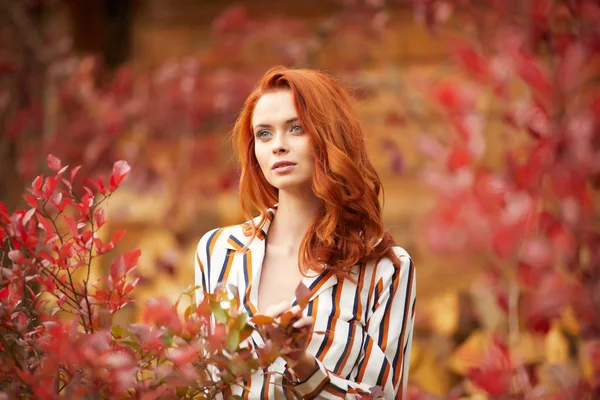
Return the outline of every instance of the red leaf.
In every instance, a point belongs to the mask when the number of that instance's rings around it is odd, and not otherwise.
[[[71,233],[74,238],[78,238],[79,236],[78,227],[77,229],[77,224],[74,220],[69,217],[65,215],[63,215],[64,220]]]
[[[495,253],[502,259],[507,259],[511,257],[516,249],[518,241],[518,237],[517,232],[514,228],[508,227],[498,228],[494,234],[492,241],[492,246]]]
[[[89,182],[95,187],[98,192],[104,195],[106,194],[106,188],[104,184],[102,177],[98,178],[98,181],[95,181],[91,179],[88,179]]]
[[[250,321],[256,325],[259,326],[267,325],[275,323],[275,319],[269,316],[263,315],[256,315],[252,317]]]
[[[92,245],[88,243],[92,238],[93,234],[91,230],[86,230],[81,233],[81,242],[87,247]]]
[[[66,179],[62,178],[61,179],[62,181],[69,190],[72,191],[72,185],[70,181]]]
[[[72,182],[74,178],[78,172],[81,168],[83,166],[79,165],[72,169],[70,175],[70,179]]]
[[[540,68],[537,64],[534,58],[529,55],[522,53],[518,60],[518,71],[521,78],[540,94],[543,98],[547,98],[551,94],[552,88],[548,78],[544,72]]]
[[[61,160],[51,154],[49,154],[47,158],[49,168],[54,172],[57,174],[62,167]]]
[[[525,263],[521,262],[517,266],[517,278],[520,284],[526,287],[534,288],[541,280],[543,275],[543,271],[539,269],[533,267]]]
[[[113,234],[111,239],[111,243],[115,246],[116,246],[126,232],[126,230],[122,230]]]
[[[477,386],[493,397],[499,396],[508,393],[511,387],[512,367],[512,363],[507,346],[499,336],[494,336],[487,350],[484,354],[479,366],[471,369],[467,372],[467,377]]]
[[[510,373],[502,371],[496,369],[484,370],[477,368],[469,371],[468,375],[470,380],[477,386],[486,392],[491,396],[495,397],[508,393],[510,389],[511,377]]]
[[[521,245],[521,250],[520,259],[525,263],[533,267],[540,269],[545,269],[550,267],[554,260],[554,252],[550,242],[545,237],[533,237],[525,240]]]
[[[528,328],[536,332],[546,333],[550,327],[550,323],[553,318],[559,317],[564,307],[570,303],[572,288],[567,279],[567,278],[558,273],[544,275],[541,281],[538,281],[536,291],[524,298],[523,310],[527,310],[526,321]]]
[[[61,201],[63,200],[63,196],[62,192],[58,192],[51,196],[50,200],[49,201],[61,212],[63,212],[67,204],[68,203]]]
[[[24,194],[23,197],[29,206],[35,208],[37,207],[37,198],[33,196],[26,194]]]
[[[489,66],[487,60],[483,57],[470,45],[466,44],[462,44],[457,47],[456,54],[459,62],[466,71],[478,79],[485,79],[489,74]]]
[[[297,287],[295,291],[295,295],[297,303],[301,308],[303,308],[307,306],[311,296],[311,293],[309,289],[302,283],[300,283]]]
[[[44,178],[43,175],[39,175],[33,180],[32,185],[33,192],[36,196],[41,197],[42,197],[42,193],[41,190]]]
[[[579,86],[585,76],[581,72],[584,68],[584,64],[586,60],[586,48],[581,43],[575,42],[566,48],[566,50],[560,60],[557,73],[558,83],[563,91],[567,95]]]
[[[66,242],[60,249],[58,253],[58,257],[61,262],[63,262],[63,266],[64,264],[64,260],[70,257],[72,252],[73,243],[71,242]]]
[[[141,251],[140,249],[136,249],[129,252],[123,255],[126,274],[130,272],[137,266],[138,260],[141,255]]]
[[[95,211],[94,216],[98,229],[102,227],[106,222],[105,211],[103,208],[99,208]]]
[[[41,250],[38,254],[38,256],[44,260],[48,261],[49,263],[54,264],[55,260],[54,259],[51,255],[46,252],[42,251]]]
[[[55,190],[57,182],[56,178],[52,177],[47,177],[42,188],[43,192],[45,198],[49,198]]]
[[[127,162],[123,160],[115,162],[113,166],[113,171],[110,180],[110,192],[114,191],[128,174],[130,172],[131,168]]]
[[[0,222],[8,223],[10,220],[9,216],[8,215],[8,209],[5,203],[4,203],[0,201]]]
[[[449,171],[454,172],[464,167],[471,165],[473,160],[470,152],[467,148],[463,147],[454,147],[450,152],[447,157],[446,161],[446,165]]]
[[[120,255],[111,263],[110,268],[110,273],[109,280],[113,285],[123,277],[125,273],[125,266],[124,259],[122,255]]]
[[[475,176],[475,181],[473,185],[473,192],[481,207],[490,213],[496,213],[505,206],[505,195],[507,191],[507,185],[504,180],[487,170],[483,169],[478,169]]]
[[[135,288],[139,282],[140,280],[140,278],[139,277],[134,280],[126,284],[123,290],[123,295],[127,295],[131,293]]]

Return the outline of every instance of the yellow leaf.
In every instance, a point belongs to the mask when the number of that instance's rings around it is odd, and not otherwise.
[[[410,380],[429,393],[438,396],[445,396],[448,392],[454,383],[451,375],[439,358],[437,354],[434,346],[425,346],[417,342],[413,342],[411,353]]]
[[[545,345],[544,336],[530,333],[531,332],[523,331],[519,333],[519,341],[516,350],[518,358],[526,364],[531,364],[543,361],[545,357]]]
[[[259,326],[271,324],[275,322],[275,319],[269,316],[263,315],[255,315],[250,321]]]
[[[458,329],[459,311],[459,301],[457,292],[449,292],[433,299],[429,304],[432,309],[432,317],[431,321],[433,330],[442,336],[450,336]]]
[[[481,358],[491,339],[491,335],[481,330],[476,330],[459,346],[456,349],[447,361],[447,365],[449,369],[458,374],[464,376],[469,369],[480,364]]]
[[[569,333],[575,336],[578,336],[580,332],[580,327],[578,322],[574,314],[572,307],[569,306],[562,309],[560,321],[562,328]]]
[[[546,359],[549,364],[562,364],[569,360],[569,345],[566,338],[562,332],[558,323],[554,323],[551,329],[546,336],[545,341],[545,353]]]

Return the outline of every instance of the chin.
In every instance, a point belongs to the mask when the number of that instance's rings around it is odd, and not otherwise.
[[[281,191],[296,191],[300,189],[305,190],[310,189],[311,185],[310,181],[302,180],[295,179],[291,177],[287,178],[287,180],[285,177],[281,178],[274,179],[270,182],[269,182],[272,186]]]

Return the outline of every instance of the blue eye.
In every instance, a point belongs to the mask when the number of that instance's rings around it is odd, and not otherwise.
[[[300,133],[303,132],[303,128],[300,125],[296,124],[291,127],[292,131],[296,133]]]
[[[270,132],[265,130],[261,130],[256,134],[257,138],[262,139],[264,139],[268,134],[269,136]]]

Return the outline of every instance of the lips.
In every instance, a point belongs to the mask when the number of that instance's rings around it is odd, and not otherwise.
[[[274,170],[280,168],[288,167],[296,165],[297,164],[289,161],[277,161],[279,162],[275,162],[272,166],[272,170]]]

